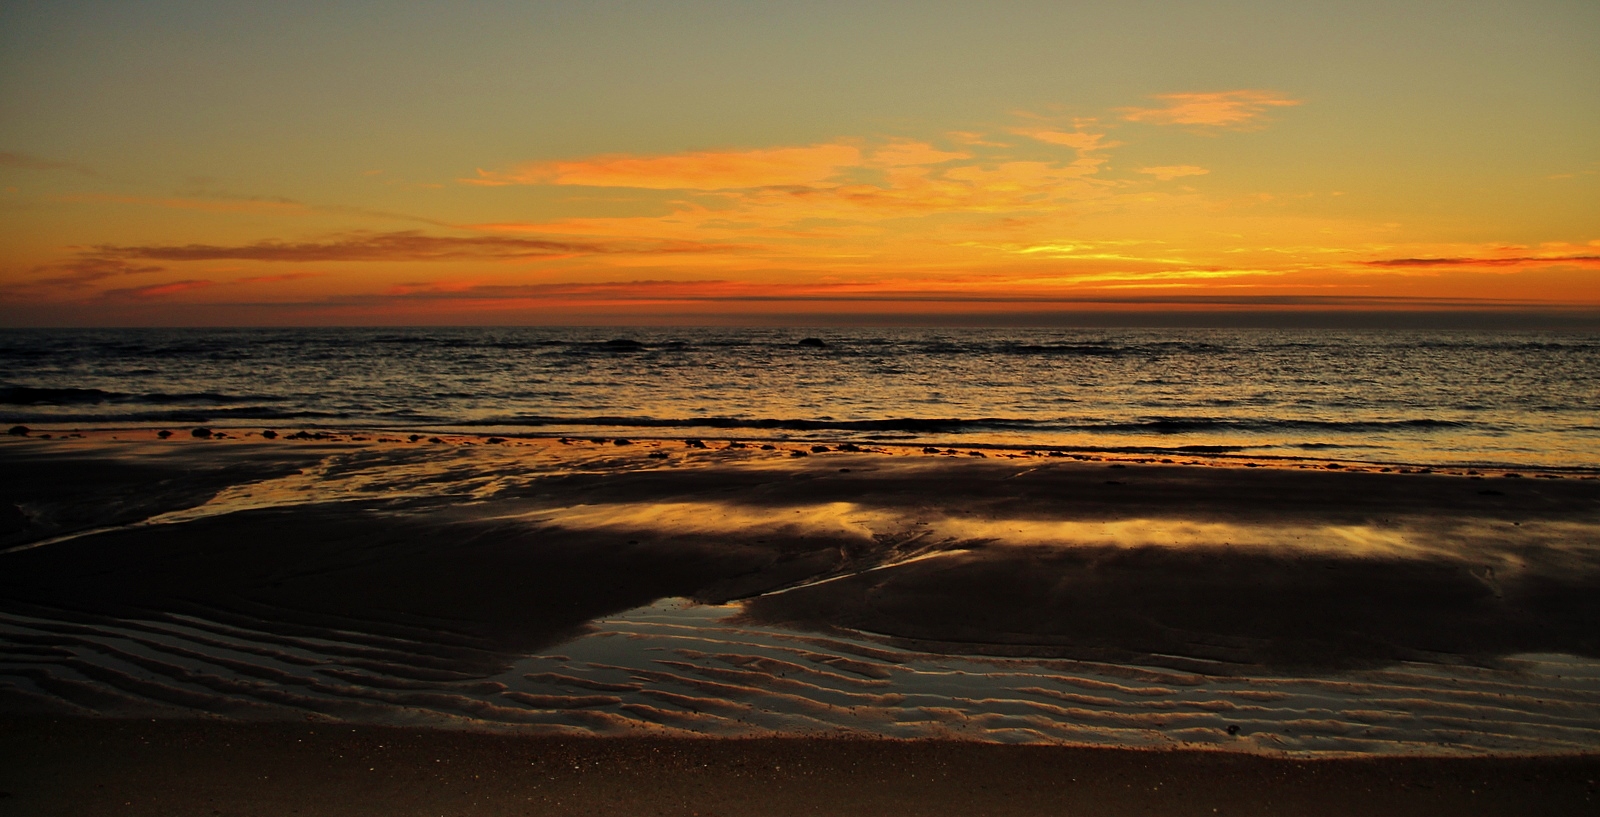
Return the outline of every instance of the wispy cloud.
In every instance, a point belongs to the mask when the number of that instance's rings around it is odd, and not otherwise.
[[[1393,268],[1470,268],[1474,267],[1511,268],[1544,267],[1562,265],[1589,267],[1600,267],[1600,255],[1560,255],[1556,256],[1480,257],[1391,258],[1360,262],[1367,266]]]
[[[325,277],[327,273],[315,272],[295,272],[281,274],[257,276],[252,276],[236,279],[231,283],[238,284],[277,283],[315,278]]]
[[[1009,305],[1052,307],[1077,304],[1130,304],[1214,306],[1298,306],[1437,309],[1525,307],[1538,304],[1517,299],[1260,291],[1272,287],[1252,284],[1253,291],[1215,292],[1181,291],[1182,285],[1167,281],[1144,281],[1112,276],[1095,276],[1074,286],[1061,281],[1002,277],[930,280],[845,281],[771,284],[727,279],[690,281],[624,280],[530,284],[490,284],[462,285],[456,282],[418,282],[397,286],[384,293],[333,296],[314,302],[299,302],[296,306],[366,306],[381,308],[404,302],[454,305],[458,307],[493,309],[521,306],[561,309],[594,305],[712,305],[738,303],[815,311],[862,303],[903,304],[946,304],[958,306]],[[1208,277],[1277,277],[1277,273],[1255,270],[1214,270]]]
[[[29,282],[29,286],[56,289],[80,289],[111,278],[137,274],[159,273],[165,271],[165,267],[155,265],[131,263],[124,259],[94,255],[87,255],[79,258],[37,267],[31,272],[38,277]]]
[[[721,248],[694,242],[679,242],[646,244],[588,243],[501,236],[435,236],[413,231],[381,233],[356,232],[321,241],[305,242],[264,241],[234,246],[201,244],[128,246],[105,245],[94,248],[95,257],[107,259],[145,259],[178,262],[236,260],[279,262],[413,261],[432,261],[466,259],[520,259],[608,253],[684,253],[716,251]]]
[[[1301,105],[1300,101],[1273,92],[1257,90],[1239,90],[1211,93],[1184,93],[1156,95],[1152,98],[1165,103],[1159,108],[1125,108],[1121,110],[1124,120],[1164,125],[1187,126],[1204,130],[1252,130],[1263,126],[1269,108]]]
[[[152,197],[94,193],[54,196],[53,200],[67,203],[118,204],[149,206],[172,209],[227,213],[289,212],[306,211],[310,209],[305,205],[291,200],[274,197]]]
[[[51,200],[69,203],[114,204],[221,213],[261,213],[291,215],[332,213],[380,220],[420,223],[447,228],[456,228],[455,224],[420,216],[344,205],[310,204],[281,196],[240,194],[207,190],[179,196],[139,196],[99,193],[87,193],[56,196]]]
[[[216,282],[210,280],[192,279],[168,282],[138,287],[110,289],[103,292],[102,297],[108,299],[154,299],[192,290],[215,286]]]
[[[1167,181],[1181,177],[1203,175],[1209,174],[1209,169],[1190,165],[1175,165],[1173,166],[1161,166],[1140,168],[1137,172],[1154,176],[1161,181]]]
[[[98,176],[96,172],[87,166],[77,163],[50,159],[17,152],[0,151],[0,168],[6,168],[47,171],[58,170],[67,171],[88,176]]]
[[[924,142],[909,140],[896,140],[890,144],[873,152],[869,162],[875,166],[890,167],[914,166],[940,164],[956,160],[973,158],[971,153],[940,150]]]
[[[1010,132],[1044,142],[1073,148],[1082,151],[1102,150],[1117,146],[1117,143],[1107,143],[1102,141],[1106,135],[1102,133],[1092,133],[1079,130],[1071,131],[1064,131],[1040,127],[1013,127]]]
[[[462,179],[464,183],[483,185],[543,184],[654,189],[719,190],[814,184],[836,176],[841,169],[862,164],[861,149],[851,145],[821,144],[746,151],[707,151],[653,156],[603,155],[585,159],[525,164],[509,172],[478,171],[478,178]]]

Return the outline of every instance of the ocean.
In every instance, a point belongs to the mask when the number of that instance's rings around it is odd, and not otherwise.
[[[286,430],[338,427],[553,435],[881,441],[963,446],[982,444],[1245,458],[1313,458],[1356,462],[1580,468],[1600,465],[1600,334],[1532,332],[1155,329],[295,328],[26,330],[0,331],[0,422],[66,428],[221,426]]]

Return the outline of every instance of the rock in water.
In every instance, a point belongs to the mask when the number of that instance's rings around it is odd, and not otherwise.
[[[798,346],[818,348],[824,348],[828,345],[822,339],[814,337],[809,337],[801,339],[797,343]]]
[[[266,439],[275,439],[279,436],[275,430],[268,429],[261,432],[261,436]]]
[[[7,433],[12,436],[28,436],[30,432],[29,428],[23,425],[16,425],[8,429]]]
[[[199,439],[204,439],[212,437],[213,433],[210,429],[202,427],[196,427],[191,432],[192,437]]]

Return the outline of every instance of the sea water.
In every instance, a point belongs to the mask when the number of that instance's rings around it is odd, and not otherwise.
[[[280,429],[348,427],[557,435],[851,440],[959,445],[985,444],[1246,457],[1304,457],[1391,463],[1595,467],[1600,454],[1600,333],[1538,332],[1136,329],[845,329],[547,328],[0,330],[0,422],[51,427],[158,427],[203,424]]]

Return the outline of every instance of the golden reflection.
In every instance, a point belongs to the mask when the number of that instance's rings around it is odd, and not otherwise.
[[[861,541],[900,542],[912,537],[946,552],[977,544],[990,547],[1179,548],[1246,549],[1281,553],[1359,558],[1448,560],[1490,565],[1513,571],[1525,566],[1521,554],[1532,543],[1539,543],[1548,558],[1585,564],[1583,554],[1600,548],[1600,526],[1584,522],[1533,521],[1513,526],[1502,521],[1469,519],[1443,522],[1435,518],[1402,519],[1383,524],[1253,524],[1204,521],[1180,518],[1132,518],[1091,521],[908,514],[846,502],[791,506],[764,506],[710,502],[591,504],[516,515],[545,524],[584,530],[606,529],[736,537],[770,533]]]

